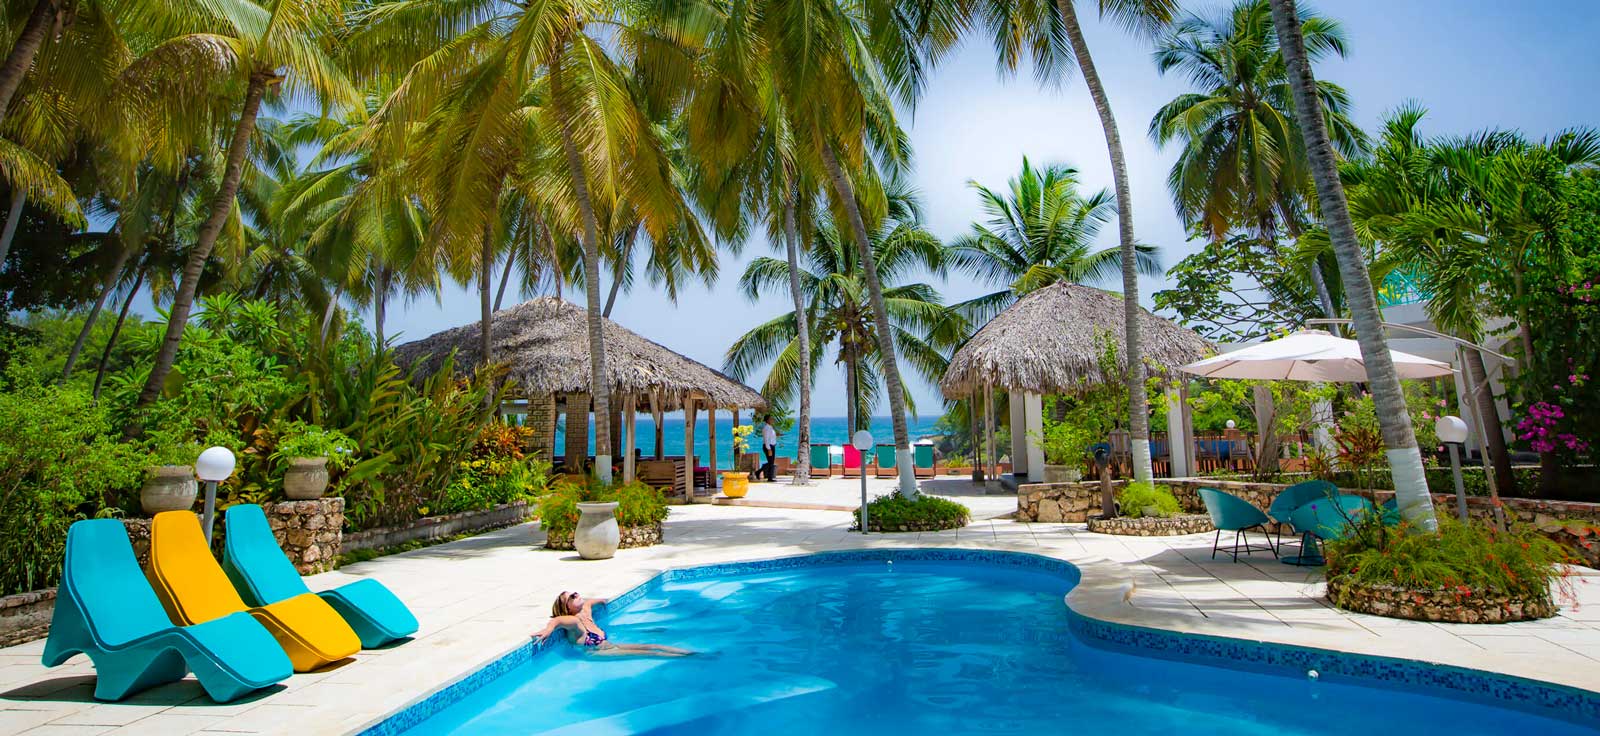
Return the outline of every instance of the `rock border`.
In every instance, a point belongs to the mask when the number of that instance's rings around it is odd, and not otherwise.
[[[1208,514],[1182,514],[1169,517],[1120,517],[1109,519],[1092,517],[1087,520],[1087,531],[1114,535],[1148,537],[1155,536],[1177,536],[1215,531]]]
[[[922,523],[896,524],[894,528],[887,529],[882,527],[877,520],[869,516],[869,532],[876,533],[933,532],[964,528],[969,522],[959,519],[944,521],[933,521]],[[859,525],[853,525],[852,530],[859,531]]]
[[[1551,597],[1532,600],[1476,591],[1464,594],[1448,589],[1418,590],[1389,585],[1356,584],[1343,578],[1332,578],[1327,583],[1327,598],[1336,607],[1344,610],[1391,618],[1436,622],[1476,624],[1491,624],[1542,619],[1556,616],[1559,608]]]
[[[662,543],[664,536],[662,523],[658,522],[650,525],[619,527],[620,537],[619,549],[638,548],[651,546]],[[548,532],[545,549],[571,551],[575,550],[574,538],[571,532],[563,534]]]

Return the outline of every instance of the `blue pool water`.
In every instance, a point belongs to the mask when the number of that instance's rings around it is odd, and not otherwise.
[[[616,642],[661,643],[702,652],[685,659],[606,659],[586,655],[563,642],[540,653],[412,727],[406,734],[524,735],[529,734],[901,734],[1229,734],[1424,734],[1597,733],[1584,725],[1463,699],[1431,696],[1394,682],[1355,684],[1348,678],[1295,676],[1153,658],[1093,646],[1070,631],[1063,596],[1075,582],[1075,574],[967,561],[902,561],[835,564],[664,582],[611,612],[600,622]]]

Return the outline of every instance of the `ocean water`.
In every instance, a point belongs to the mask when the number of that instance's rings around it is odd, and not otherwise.
[[[815,443],[844,444],[850,442],[847,417],[813,417],[811,442]],[[719,410],[717,418],[718,468],[729,469],[733,468],[732,433],[732,416],[727,412]],[[675,417],[668,414],[663,421],[665,456],[683,455],[685,423],[681,415]],[[637,445],[647,457],[654,454],[654,427],[653,417],[645,415],[637,419],[638,437]],[[909,433],[913,441],[936,434],[935,426],[938,417],[907,418]],[[696,456],[704,463],[709,459],[708,422],[703,412],[697,420],[695,434]],[[887,444],[893,441],[892,424],[888,416],[871,419],[870,428],[877,442]],[[779,434],[777,451],[780,456],[797,457],[797,430],[786,434]],[[558,424],[556,442],[557,457],[565,453],[564,415]],[[758,416],[741,412],[741,424],[758,424]],[[760,452],[759,430],[750,438],[750,450]],[[594,429],[590,426],[590,447],[593,447]],[[615,450],[620,455],[621,447]]]
[[[678,659],[599,657],[562,641],[408,730],[406,736],[487,736],[645,734],[693,736],[819,734],[834,736],[1051,734],[1344,736],[1350,734],[1449,734],[1453,736],[1520,734],[1595,734],[1594,724],[1567,723],[1469,700],[1444,699],[1395,683],[1281,674],[1282,670],[1232,669],[1111,651],[1088,645],[1070,632],[1062,597],[1075,582],[1064,575],[976,562],[900,561],[835,565],[668,582],[597,621],[614,643],[653,643],[694,650],[697,655]]]

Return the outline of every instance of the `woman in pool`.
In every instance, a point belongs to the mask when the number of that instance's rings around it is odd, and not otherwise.
[[[690,651],[662,645],[646,644],[616,644],[608,641],[606,633],[594,621],[592,611],[594,605],[607,602],[604,598],[586,599],[576,592],[562,592],[553,603],[551,617],[544,629],[534,634],[534,640],[542,641],[559,627],[567,631],[570,639],[582,648],[591,649],[595,654],[612,656],[623,655],[676,657],[694,654]]]

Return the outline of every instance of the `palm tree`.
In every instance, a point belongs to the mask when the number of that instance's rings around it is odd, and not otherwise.
[[[182,106],[183,100],[218,83],[242,87],[242,100],[229,137],[221,184],[212,197],[209,213],[189,254],[170,312],[167,328],[148,379],[134,404],[140,408],[156,400],[173,363],[195,299],[201,273],[233,209],[261,102],[270,90],[287,84],[289,94],[316,94],[325,105],[336,106],[352,102],[353,92],[330,58],[327,45],[342,9],[340,0],[277,0],[270,7],[240,0],[229,4],[225,19],[206,12],[198,22],[180,24],[182,31],[136,61],[131,83],[165,112]],[[139,427],[130,425],[129,433],[139,432]]]
[[[1085,195],[1079,191],[1079,171],[1073,167],[1057,165],[1036,168],[1024,157],[1020,174],[1010,180],[1008,192],[998,192],[973,181],[968,185],[977,192],[988,223],[974,223],[971,232],[951,242],[949,260],[956,269],[965,271],[981,281],[1005,287],[951,307],[976,324],[982,324],[1029,292],[1060,281],[1083,283],[1104,280],[1120,272],[1120,251],[1117,247],[1095,250],[1093,242],[1103,225],[1115,215],[1116,203],[1110,192],[1104,189]],[[1137,249],[1139,272],[1156,277],[1162,273],[1158,248],[1141,244]]]
[[[1304,147],[1293,110],[1293,99],[1267,0],[1239,0],[1227,14],[1214,20],[1192,15],[1180,21],[1160,41],[1155,56],[1159,72],[1181,71],[1199,91],[1180,95],[1159,110],[1150,123],[1150,137],[1161,145],[1180,140],[1183,148],[1168,177],[1168,186],[1184,223],[1220,242],[1235,228],[1250,230],[1273,251],[1280,232],[1295,240],[1306,230],[1307,206],[1312,187]],[[1345,90],[1329,81],[1317,82],[1325,121],[1336,149],[1345,157],[1359,156],[1366,148],[1365,137],[1348,117],[1349,103]],[[1305,15],[1301,25],[1309,57],[1314,62],[1330,55],[1344,56],[1348,45],[1340,23],[1318,15]],[[1312,261],[1307,269],[1325,316],[1338,316],[1320,261]]]
[[[848,394],[847,425],[851,431],[867,428],[883,387],[879,380],[885,360],[872,311],[863,262],[837,225],[837,218],[815,229],[803,256],[805,266],[796,272],[782,259],[761,256],[750,263],[740,280],[740,288],[751,301],[796,279],[806,302],[803,314],[816,329],[815,341],[803,353],[797,315],[791,311],[755,327],[730,346],[725,358],[725,370],[742,381],[763,365],[772,364],[761,391],[770,398],[790,397],[799,389],[801,371],[808,366],[813,372],[832,347],[835,362],[845,373]],[[900,283],[919,269],[943,275],[946,253],[940,241],[921,228],[910,191],[896,185],[890,195],[888,219],[871,236],[874,260],[885,283],[884,304],[892,319],[893,343],[903,359],[927,380],[936,381],[948,365],[946,354],[966,336],[965,323],[942,306],[936,289],[927,283]]]
[[[1338,173],[1338,159],[1326,127],[1294,0],[1270,0],[1272,13],[1284,59],[1321,212],[1338,265],[1379,418],[1397,498],[1403,516],[1414,526],[1431,532],[1437,528],[1421,458],[1402,389],[1394,369],[1369,273]]]

